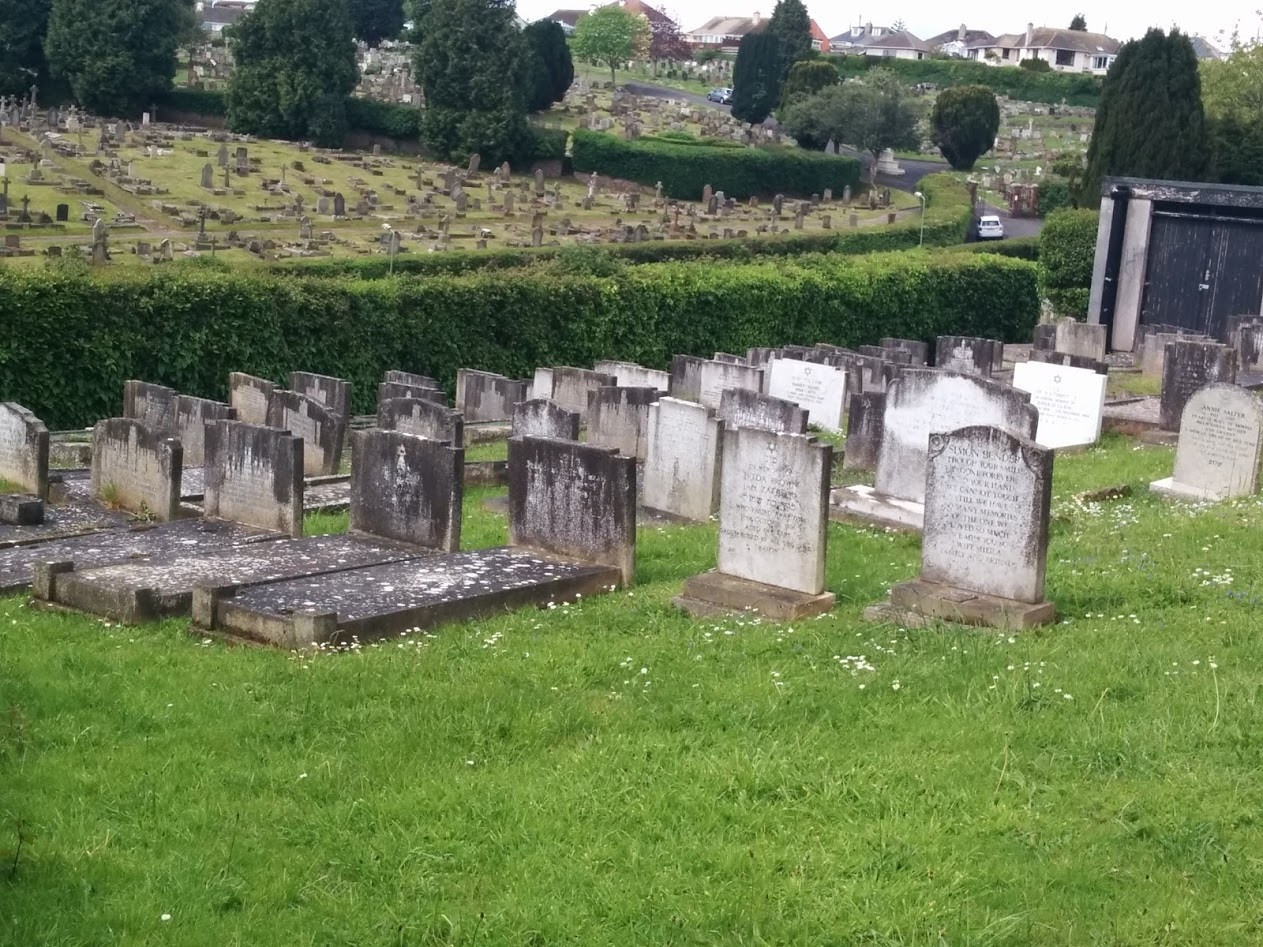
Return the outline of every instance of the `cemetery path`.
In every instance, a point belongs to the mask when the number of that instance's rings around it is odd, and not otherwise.
[[[644,96],[677,100],[715,109],[724,112],[731,112],[731,107],[710,101],[703,95],[665,87],[635,83],[628,83],[623,86],[627,92],[639,96]]]

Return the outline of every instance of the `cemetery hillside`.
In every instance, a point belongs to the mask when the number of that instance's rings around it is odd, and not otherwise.
[[[1261,941],[1257,599],[1263,594],[1263,142],[1257,124],[1260,46],[1237,33],[1219,45],[1174,27],[1119,40],[1074,21],[994,35],[972,22],[922,40],[921,22],[840,26],[841,12],[779,0],[769,14],[685,23],[641,0],[538,14],[506,0],[0,0],[0,945],[392,944],[422,947],[861,944],[882,947],[1252,944]]]

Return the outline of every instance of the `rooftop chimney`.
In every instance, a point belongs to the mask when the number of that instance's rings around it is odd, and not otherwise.
[[[962,23],[959,28],[957,36],[957,41],[963,43],[966,41],[966,36],[967,32],[966,28],[966,24]]]
[[[1033,41],[1033,34],[1034,28],[1033,23],[1028,23],[1025,38],[1025,46],[1030,47]]]

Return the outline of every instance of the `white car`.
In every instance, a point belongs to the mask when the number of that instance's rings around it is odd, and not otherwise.
[[[1005,235],[1003,225],[999,217],[994,215],[989,215],[980,217],[978,223],[977,234],[978,240],[1003,239]]]

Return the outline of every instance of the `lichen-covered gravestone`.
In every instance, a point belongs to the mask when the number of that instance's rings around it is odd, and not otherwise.
[[[129,418],[100,420],[94,427],[91,480],[93,494],[108,504],[135,513],[149,515],[160,521],[174,520],[178,514],[183,466],[183,450],[178,441]]]
[[[1258,491],[1261,446],[1263,442],[1263,407],[1257,397],[1247,390],[1231,384],[1212,384],[1197,391],[1187,400],[1182,414],[1173,476],[1151,483],[1150,490],[1169,498],[1194,502],[1213,502],[1232,497],[1250,495]]]
[[[1212,342],[1177,340],[1166,345],[1162,373],[1162,386],[1159,415],[1159,429],[1166,431],[1179,430],[1184,405],[1193,393],[1206,385],[1218,382],[1232,384],[1237,378],[1237,352],[1227,346]]]
[[[807,434],[808,412],[794,402],[744,389],[728,389],[722,393],[718,417],[728,428],[745,427],[785,433]]]
[[[577,441],[579,437],[580,423],[579,414],[565,409],[548,398],[533,398],[514,405],[511,430],[512,436],[524,436],[543,437]]]
[[[983,377],[935,369],[903,367],[886,392],[880,442],[873,488],[859,485],[838,489],[833,498],[835,518],[916,530],[922,527],[926,482],[926,461],[930,435],[950,431],[974,424],[989,424],[1033,440],[1038,416],[1027,393]]]
[[[920,578],[894,586],[889,603],[867,610],[864,617],[916,625],[933,619],[1016,630],[1050,622],[1056,617],[1053,605],[1043,599],[1054,454],[1030,440],[996,427],[978,425],[930,435]]]
[[[377,426],[384,430],[394,430],[439,441],[445,441],[457,446],[463,445],[463,419],[460,413],[432,400],[423,398],[397,397],[379,400],[377,411]]]
[[[665,396],[649,409],[645,464],[643,472],[643,505],[652,513],[683,520],[705,522],[719,508],[719,475],[722,454],[721,425],[714,412],[699,404]]]
[[[1002,367],[1003,359],[1003,343],[995,340],[971,337],[941,336],[936,339],[935,367],[971,375],[989,376]]]
[[[267,426],[287,430],[302,438],[304,445],[304,473],[307,477],[339,474],[346,429],[345,417],[332,411],[316,399],[295,391],[278,389],[272,393],[268,406]]]
[[[589,393],[588,443],[617,450],[625,456],[631,456],[641,461],[645,460],[647,451],[648,411],[660,399],[660,393],[656,387],[634,387],[602,386]]]
[[[774,620],[794,620],[819,614],[832,608],[836,597],[824,589],[830,473],[832,466],[832,448],[810,437],[738,427],[724,432],[717,569],[689,579],[675,603],[694,615],[754,611]]]
[[[204,511],[207,518],[227,520],[298,537],[303,535],[304,478],[303,480],[303,441],[284,430],[230,420],[217,420],[205,424],[205,490]]]
[[[229,374],[229,403],[236,411],[238,420],[251,424],[262,425],[266,423],[268,402],[277,385],[272,381],[240,372],[234,372]]]
[[[41,500],[48,500],[49,478],[49,433],[45,425],[29,410],[14,402],[2,402],[0,406],[0,478],[16,485]]]

